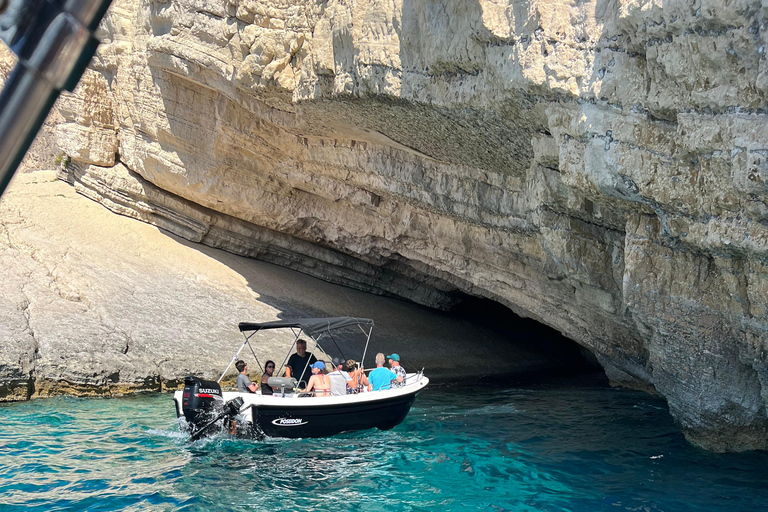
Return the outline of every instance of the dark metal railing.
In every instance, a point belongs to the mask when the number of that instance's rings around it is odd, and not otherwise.
[[[0,0],[0,38],[18,57],[18,63],[7,79],[0,98],[0,196],[4,192],[62,90],[72,91],[92,58],[99,43],[95,36],[96,30],[112,0]]]

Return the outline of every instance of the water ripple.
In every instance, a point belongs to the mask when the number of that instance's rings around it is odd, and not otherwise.
[[[187,444],[167,395],[147,395],[114,400],[59,398],[0,406],[0,509],[4,511],[201,511],[303,510],[424,511],[441,510],[543,511],[705,511],[760,510],[768,498],[768,454],[709,455],[686,444],[669,416],[664,403],[646,395],[591,384],[587,386],[531,386],[525,389],[436,387],[423,392],[405,423],[390,431],[367,431],[319,439],[245,441],[222,436]]]

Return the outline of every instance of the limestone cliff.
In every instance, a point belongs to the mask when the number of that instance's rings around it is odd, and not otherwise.
[[[768,448],[768,315],[766,299],[768,288],[768,4],[759,0],[588,0],[580,3],[561,0],[302,1],[296,0],[116,0],[102,28],[105,42],[76,93],[61,100],[58,144],[72,159],[69,178],[78,190],[118,212],[156,224],[193,241],[277,263],[351,287],[449,310],[462,294],[488,298],[553,327],[594,352],[614,383],[662,393],[690,441],[717,450]]]
[[[376,319],[366,362],[370,366],[376,352],[399,352],[409,372],[426,367],[430,378],[451,380],[510,371],[517,373],[563,372],[581,359],[578,351],[542,353],[538,346],[513,344],[491,329],[476,326],[458,317],[410,303],[329,284],[300,273],[189,242],[138,221],[111,213],[56,178],[54,170],[18,174],[0,202],[0,402],[63,394],[113,396],[129,392],[177,389],[189,373],[215,379],[224,371],[243,342],[236,323],[246,320],[268,321],[280,318],[347,315],[351,313]],[[253,356],[282,362],[294,339],[289,331],[256,335],[252,352],[246,348],[240,355],[250,363],[254,381],[261,373]],[[359,330],[345,331],[321,345],[333,355],[361,359],[363,346]]]

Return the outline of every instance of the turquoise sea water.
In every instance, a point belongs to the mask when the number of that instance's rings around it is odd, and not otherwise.
[[[714,455],[687,445],[671,419],[663,401],[638,392],[610,389],[601,382],[586,380],[514,387],[486,387],[432,386],[420,395],[406,421],[391,431],[369,431],[318,440],[287,440],[243,441],[223,437],[186,444],[176,422],[170,395],[146,395],[120,399],[57,398],[0,406],[0,511],[283,511],[319,510],[406,511],[745,511],[768,510],[768,453]]]

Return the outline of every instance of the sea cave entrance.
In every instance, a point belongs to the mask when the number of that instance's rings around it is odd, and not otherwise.
[[[523,318],[504,305],[489,299],[463,295],[450,312],[453,317],[473,324],[478,328],[492,333],[493,339],[502,340],[509,345],[501,350],[521,350],[538,358],[536,363],[516,368],[506,376],[490,376],[485,379],[491,381],[511,378],[516,379],[550,379],[558,377],[571,377],[579,375],[604,375],[603,369],[592,352],[549,326],[530,318]],[[530,365],[530,371],[525,369]]]

